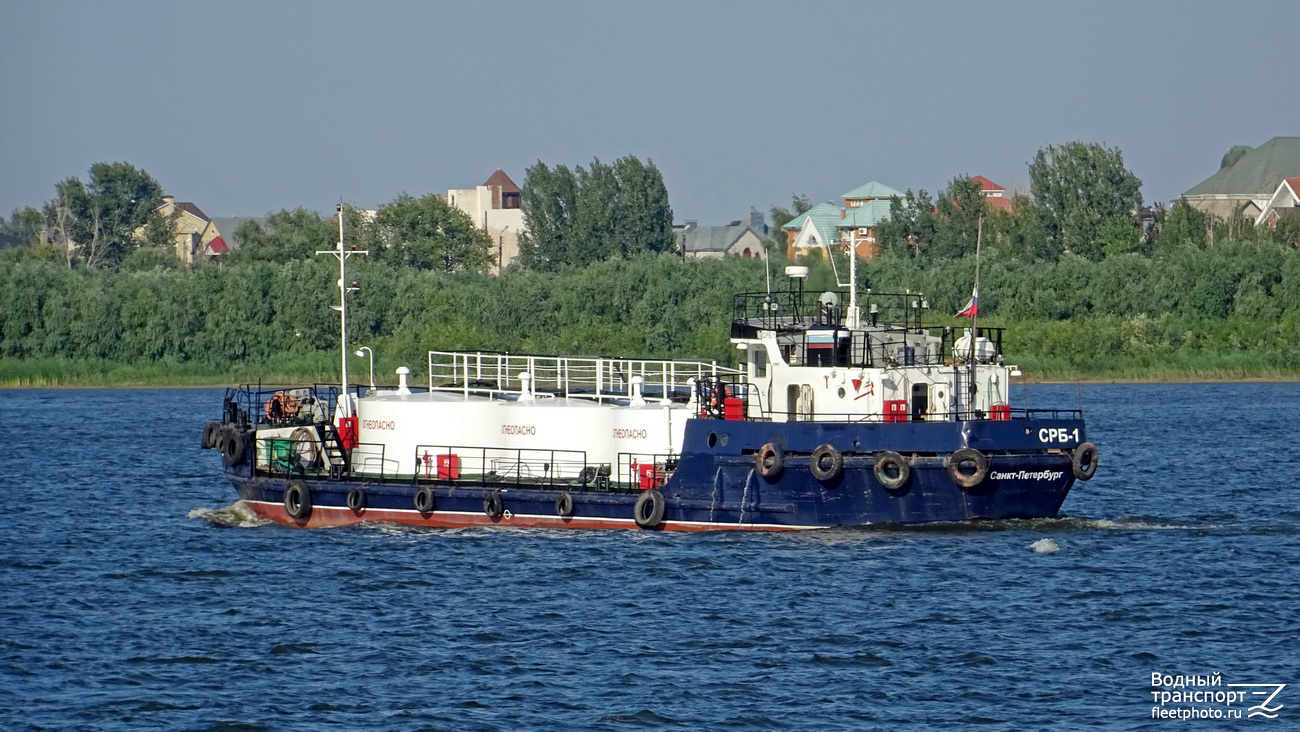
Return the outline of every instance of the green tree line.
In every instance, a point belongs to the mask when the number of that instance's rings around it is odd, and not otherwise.
[[[353,259],[352,273],[362,289],[350,299],[350,343],[374,347],[383,374],[400,364],[421,371],[427,350],[469,350],[735,360],[728,338],[733,293],[762,289],[765,276],[761,260],[685,260],[667,254],[644,254],[551,273],[511,268],[499,276],[470,271],[418,270],[390,262]],[[1057,369],[1104,373],[1123,363],[1132,368],[1174,366],[1209,357],[1244,363],[1242,375],[1274,373],[1300,361],[1300,252],[1273,242],[1241,242],[1208,248],[1188,246],[1152,257],[1132,254],[1095,261],[1073,254],[1050,261],[1026,261],[993,251],[982,260],[981,324],[1009,326],[1008,357]],[[337,267],[330,258],[281,262],[250,261],[218,268],[124,272],[66,268],[57,263],[9,255],[0,273],[0,358],[15,361],[57,358],[132,364],[191,364],[218,373],[236,366],[294,359],[316,362],[337,349]],[[952,315],[967,299],[975,272],[973,258],[931,261],[885,255],[859,269],[860,284],[877,292],[926,291],[932,306],[929,322],[962,326]],[[827,264],[816,263],[808,284],[811,293],[834,287]]]

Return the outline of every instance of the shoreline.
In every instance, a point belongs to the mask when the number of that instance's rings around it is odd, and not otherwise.
[[[1041,379],[1026,379],[1019,377],[1012,381],[1014,386],[1061,385],[1132,385],[1139,384],[1162,385],[1185,384],[1229,384],[1264,383],[1287,384],[1300,383],[1300,375],[1294,376],[1248,376],[1236,378],[1215,378],[1211,377],[1185,378],[1162,377],[1142,378],[1111,378],[1091,376],[1082,376],[1076,379],[1047,378]],[[190,384],[134,382],[130,380],[116,383],[78,383],[74,380],[69,383],[22,384],[0,383],[0,391],[33,390],[150,389],[224,389],[250,382],[234,381]],[[289,386],[310,383],[333,383],[328,380],[322,381],[311,379],[264,380],[265,386]],[[376,388],[396,388],[397,384],[378,384]]]

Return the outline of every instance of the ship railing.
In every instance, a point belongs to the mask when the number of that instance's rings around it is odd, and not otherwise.
[[[768,418],[762,402],[762,391],[748,381],[741,375],[728,375],[696,381],[694,402],[699,406],[698,413],[700,417],[713,419],[763,421]]]
[[[817,327],[784,336],[800,347],[791,350],[787,358],[791,366],[870,368],[881,367],[935,366],[963,364],[969,361],[969,352],[964,348],[959,349],[955,346],[968,329],[949,327],[939,327],[921,330],[890,325],[866,326],[866,330],[850,330],[846,327]],[[976,331],[978,363],[993,363],[1002,352],[1004,328],[978,327]]]
[[[223,401],[223,418],[226,423],[247,427],[275,427],[304,426],[319,422],[332,421],[340,390],[338,384],[280,385],[257,383],[228,388]],[[348,391],[359,398],[368,387],[354,385]]]
[[[1021,408],[1014,408],[1004,405],[993,405],[989,410],[941,410],[935,409],[919,414],[908,412],[906,402],[899,400],[896,407],[879,413],[839,413],[817,412],[809,414],[799,413],[764,413],[768,417],[790,422],[905,423],[970,421],[1070,420],[1083,420],[1082,410]]]
[[[314,438],[274,437],[258,437],[255,442],[255,472],[266,475],[291,477],[320,476],[329,474],[330,465],[328,457]],[[385,460],[385,445],[376,443],[359,443],[351,449],[350,458],[353,473],[383,481],[388,476],[388,467]]]
[[[569,490],[607,490],[610,486],[611,465],[589,462],[585,451],[440,445],[417,445],[414,452],[415,473],[412,478],[415,483],[436,482],[474,485],[509,484],[524,488],[561,488]]]
[[[848,298],[841,293],[826,293],[800,289],[740,293],[733,296],[733,337],[752,337],[753,328],[785,332],[813,328],[846,327],[856,317],[861,328],[887,327],[919,334],[938,326],[926,326],[923,322],[930,309],[928,298],[920,293],[909,292],[897,293],[876,292],[870,289],[860,294],[856,313],[851,313]],[[751,336],[735,331],[749,331]]]
[[[689,383],[724,374],[740,374],[738,370],[722,366],[715,362],[524,355],[487,352],[453,352],[429,351],[429,391],[445,391],[494,396],[506,392],[521,392],[525,387],[519,375],[528,373],[530,391],[568,397],[579,396],[600,400],[626,398],[633,394],[633,377],[641,378],[641,393],[644,397],[685,401],[689,398]]]
[[[616,479],[619,486],[634,490],[642,490],[664,487],[671,476],[678,466],[679,456],[673,453],[656,454],[652,453],[619,453],[617,457]]]
[[[351,470],[354,475],[384,481],[396,470],[390,470],[389,462],[386,458],[386,445],[378,443],[359,443],[351,449],[350,456]]]

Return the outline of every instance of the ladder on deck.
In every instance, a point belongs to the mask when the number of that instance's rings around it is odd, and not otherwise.
[[[346,477],[350,474],[350,451],[342,446],[335,424],[328,423],[317,423],[315,427],[328,468],[330,479],[340,479]]]

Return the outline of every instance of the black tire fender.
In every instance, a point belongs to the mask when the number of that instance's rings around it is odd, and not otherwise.
[[[346,497],[346,506],[355,513],[359,513],[365,509],[367,504],[367,498],[365,490],[359,487],[354,487],[348,493]]]
[[[843,457],[839,450],[829,444],[823,444],[814,449],[809,458],[809,470],[817,480],[824,482],[835,480],[843,474]]]
[[[572,493],[568,491],[564,491],[556,498],[555,505],[555,511],[557,515],[562,518],[571,518],[574,514],[574,502]]]
[[[652,488],[644,490],[634,506],[634,518],[637,525],[643,529],[652,529],[657,527],[662,523],[666,509],[666,501],[662,493],[657,489]]]
[[[877,454],[873,471],[876,479],[886,490],[894,491],[902,489],[909,481],[911,473],[911,465],[903,456],[894,451],[884,451]],[[891,467],[896,474],[891,475]]]
[[[945,461],[946,468],[952,481],[961,488],[972,488],[980,484],[987,477],[989,466],[989,459],[981,451],[968,447],[963,447],[950,454]],[[971,464],[974,468],[973,472],[968,473],[962,468],[966,464]]]
[[[1099,456],[1099,451],[1096,445],[1090,442],[1083,442],[1071,452],[1071,461],[1073,474],[1077,479],[1085,481],[1090,480],[1095,474],[1098,466]]]
[[[219,443],[220,451],[226,465],[232,467],[241,463],[245,453],[245,435],[234,428],[224,429],[224,436]]]
[[[218,421],[208,421],[205,426],[202,435],[201,445],[202,449],[210,449],[217,446],[218,442],[218,438],[221,432],[221,423]]]
[[[436,498],[434,493],[432,487],[426,485],[421,487],[413,496],[413,504],[416,511],[426,517],[435,511],[436,504]]]
[[[495,520],[501,517],[504,513],[504,502],[501,490],[495,490],[486,496],[483,501],[483,509],[485,514],[490,518]]]
[[[297,522],[304,522],[308,520],[312,512],[312,500],[310,490],[302,480],[294,480],[289,482],[285,490],[283,500],[286,513]]]
[[[774,479],[780,476],[784,467],[784,450],[777,444],[770,442],[763,445],[756,454],[756,471],[765,478]]]

